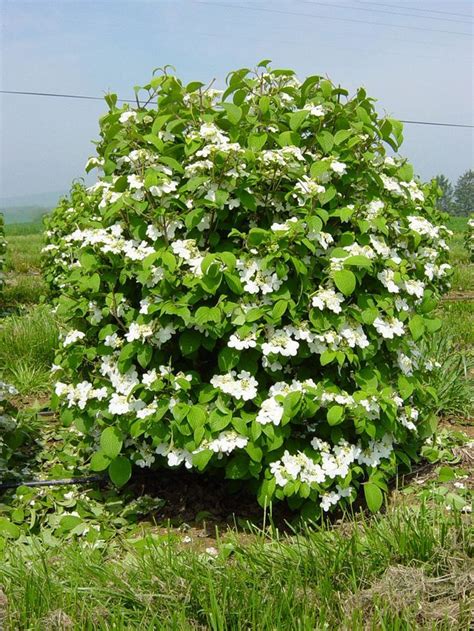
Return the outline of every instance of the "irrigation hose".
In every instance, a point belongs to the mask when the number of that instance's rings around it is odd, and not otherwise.
[[[106,479],[104,475],[97,475],[93,476],[59,479],[55,480],[42,480],[20,481],[9,481],[0,483],[0,490],[2,489],[17,488],[21,486],[32,487],[70,485],[76,485],[87,484],[93,482],[98,482],[103,481]]]

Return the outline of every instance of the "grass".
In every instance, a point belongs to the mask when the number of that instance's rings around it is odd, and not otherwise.
[[[0,581],[3,586],[4,618],[7,629],[85,629],[242,630],[382,629],[467,629],[469,622],[469,530],[461,514],[423,507],[415,509],[400,507],[372,520],[360,519],[346,522],[343,528],[319,527],[291,537],[256,537],[253,542],[244,546],[233,536],[205,553],[186,548],[173,533],[126,541],[107,549],[92,549],[72,543],[57,549],[46,548],[37,541],[32,545],[13,544],[5,548],[0,566]]]
[[[20,274],[39,272],[40,266],[41,249],[43,245],[43,236],[40,234],[31,235],[9,236],[7,242],[6,271]]]
[[[426,383],[435,388],[438,398],[434,411],[437,415],[447,418],[457,417],[459,419],[469,418],[474,415],[474,353],[471,348],[460,349],[451,334],[445,330],[431,338],[429,343],[424,345],[423,351],[427,359],[438,362],[439,367],[435,367],[426,379]]]
[[[451,291],[470,292],[474,292],[474,266],[470,264],[458,264],[454,267],[450,282],[451,280]]]
[[[25,305],[35,305],[39,303],[42,298],[47,294],[47,286],[39,275],[17,275],[8,277],[2,293],[2,301],[4,306],[16,308]]]
[[[17,223],[5,224],[5,232],[7,237],[15,236],[20,235],[32,235],[39,234],[43,232],[43,224],[40,220],[32,222]]]
[[[38,305],[20,314],[13,314],[0,320],[0,365],[4,377],[11,381],[22,394],[35,393],[47,389],[50,383],[50,369],[54,356],[54,352],[58,342],[58,325],[48,305]]]
[[[438,309],[438,315],[443,321],[443,330],[452,337],[456,345],[460,349],[474,349],[474,301],[470,300],[456,301],[443,301]]]

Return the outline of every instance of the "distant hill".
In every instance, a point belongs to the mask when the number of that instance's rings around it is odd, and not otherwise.
[[[0,206],[0,211],[3,215],[5,220],[5,224],[38,222],[44,214],[48,213],[51,209],[51,207],[30,206],[16,206],[6,207]]]
[[[17,223],[23,223],[37,221],[46,213],[56,206],[59,198],[66,194],[66,191],[55,191],[50,192],[10,197],[0,197],[0,211],[4,216],[6,224]]]

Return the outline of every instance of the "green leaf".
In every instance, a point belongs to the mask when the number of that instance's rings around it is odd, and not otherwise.
[[[415,315],[409,322],[408,326],[412,334],[414,340],[418,340],[424,334],[425,330],[425,324],[423,319],[420,315]]]
[[[372,267],[372,263],[370,259],[362,255],[355,255],[347,257],[344,261],[344,266],[352,266],[364,268],[368,268]]]
[[[330,153],[334,145],[334,138],[330,132],[326,131],[323,131],[316,135],[316,138],[323,151],[326,153]]]
[[[320,358],[320,362],[322,366],[324,366],[332,362],[336,357],[336,351],[326,350],[321,354]]]
[[[345,141],[348,138],[353,134],[353,130],[349,129],[350,130],[340,130],[335,134],[334,139],[335,144],[338,145]]]
[[[0,517],[0,536],[8,538],[15,539],[19,537],[21,533],[21,531],[19,527],[11,522],[10,520],[4,517]]]
[[[122,448],[123,441],[120,431],[115,427],[108,427],[102,431],[100,439],[100,445],[105,455],[112,459],[116,458],[119,454]]]
[[[83,521],[81,517],[73,515],[66,515],[60,519],[59,525],[63,530],[68,531],[83,523]]]
[[[109,476],[111,480],[115,485],[120,487],[127,483],[131,476],[132,468],[129,459],[124,456],[119,456],[112,461],[109,467],[108,472]]]
[[[240,357],[240,352],[236,349],[228,347],[224,347],[219,353],[218,358],[218,363],[219,369],[223,372],[228,372],[238,364]]]
[[[274,305],[271,312],[271,315],[274,320],[280,320],[281,318],[284,314],[287,309],[288,305],[288,301],[286,300],[278,300]]]
[[[311,165],[310,172],[312,178],[316,179],[320,176],[326,174],[329,170],[329,165],[327,160],[322,160],[315,162]]]
[[[299,146],[300,144],[300,136],[295,132],[289,131],[285,131],[279,135],[277,140],[280,146],[283,147],[292,145]]]
[[[328,410],[327,414],[327,418],[328,424],[332,426],[340,423],[343,419],[344,408],[339,405],[332,405]]]
[[[192,458],[193,466],[196,467],[199,471],[203,471],[208,463],[212,457],[214,452],[209,449],[204,450],[197,453],[193,454]]]
[[[198,349],[200,345],[200,334],[196,331],[189,330],[184,332],[180,335],[179,342],[179,346],[183,355],[190,355]]]
[[[187,416],[190,426],[194,429],[199,426],[204,424],[206,422],[207,416],[205,409],[202,406],[194,405],[189,411]]]
[[[137,358],[140,365],[144,368],[146,368],[150,362],[153,355],[153,347],[150,345],[143,345],[137,354]]]
[[[262,113],[265,114],[269,110],[270,102],[270,98],[265,95],[259,98],[259,106]]]
[[[260,228],[252,228],[249,232],[247,240],[248,246],[253,247],[259,245],[264,240],[268,237],[268,231]]]
[[[242,109],[238,106],[233,103],[223,103],[222,105],[226,112],[228,120],[235,126],[240,120],[242,116]]]
[[[334,273],[334,282],[336,286],[345,296],[349,296],[354,292],[356,285],[356,277],[351,271],[347,270],[339,270]]]
[[[102,451],[100,450],[93,454],[91,459],[90,466],[91,470],[96,472],[106,470],[112,460]]]
[[[296,112],[295,112],[290,115],[289,123],[291,131],[296,131],[307,117],[309,112],[306,110],[301,110]]]
[[[236,454],[228,463],[226,467],[226,477],[229,479],[242,479],[246,477],[248,470],[248,457],[243,454]]]
[[[363,485],[364,487],[364,493],[367,504],[370,511],[374,513],[378,511],[381,507],[383,503],[383,494],[380,488],[372,483],[368,482]]]
[[[249,135],[248,140],[248,146],[255,151],[260,151],[265,144],[268,136],[265,132],[261,134],[253,134]]]

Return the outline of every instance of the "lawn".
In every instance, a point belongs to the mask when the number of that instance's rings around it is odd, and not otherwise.
[[[440,366],[433,371],[432,382],[439,394],[437,409],[441,430],[424,449],[423,458],[410,476],[392,481],[390,499],[380,514],[370,517],[360,505],[350,514],[337,514],[332,520],[303,526],[294,522],[291,514],[279,509],[262,511],[239,491],[224,501],[219,481],[176,473],[138,476],[129,488],[117,493],[105,485],[0,488],[0,629],[149,629],[198,630],[253,629],[271,630],[356,629],[469,629],[472,543],[469,534],[470,489],[473,481],[472,415],[474,363],[474,274],[463,245],[464,218],[452,218],[451,262],[454,267],[452,289],[437,309],[444,324],[430,351]],[[72,454],[76,433],[59,426],[47,403],[53,380],[50,371],[61,325],[48,303],[47,291],[39,273],[42,236],[38,224],[8,227],[7,282],[0,324],[0,376],[20,391],[15,400],[27,450],[14,467],[15,479],[68,478],[76,474]],[[471,432],[470,444],[460,430]]]

